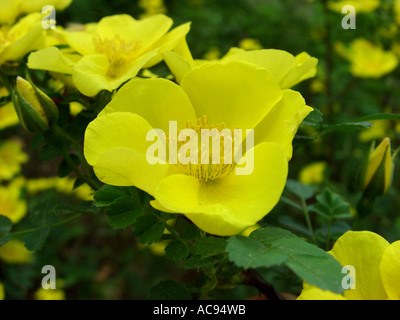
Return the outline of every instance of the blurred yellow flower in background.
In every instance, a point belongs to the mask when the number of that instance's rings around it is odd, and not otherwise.
[[[84,201],[92,201],[93,199],[94,192],[88,184],[84,184],[73,190],[75,179],[68,178],[50,177],[51,178],[46,178],[30,179],[26,181],[26,187],[29,194],[33,195],[41,192],[47,190],[54,189],[59,192],[65,194],[74,196]]]
[[[0,247],[0,260],[1,260],[9,264],[27,264],[33,262],[33,252],[27,250],[24,244],[21,240],[16,239],[12,239],[11,241]]]
[[[353,0],[347,1],[349,0],[330,0],[328,3],[328,7],[332,10],[339,13],[342,13],[342,8],[347,5],[349,5],[353,6],[356,10],[356,12],[360,12],[367,13],[371,12],[378,8],[380,4],[380,0]]]
[[[39,69],[71,75],[75,85],[82,94],[89,96],[94,96],[102,90],[112,91],[128,80],[135,77],[141,69],[153,66],[162,61],[162,52],[166,50],[176,50],[183,54],[188,54],[186,36],[190,29],[190,22],[169,31],[173,23],[172,19],[164,15],[159,14],[139,20],[125,14],[104,17],[98,24],[92,24],[83,31],[70,31],[66,29],[63,34],[67,43],[78,55],[67,54],[54,47],[47,48],[31,54],[28,61],[28,67],[32,69]]]
[[[214,46],[215,47],[211,47],[204,56],[204,59],[210,61],[214,60],[218,60],[221,56],[221,53],[218,47]]]
[[[400,25],[400,0],[394,0],[394,11],[396,16],[395,16],[397,24]]]
[[[45,289],[42,287],[37,290],[33,295],[34,299],[37,300],[65,300],[66,298],[65,293],[63,289],[64,285],[64,280],[60,279],[57,279],[56,284],[56,289]]]
[[[341,43],[337,43],[335,47],[337,52],[344,58],[351,62],[351,73],[355,76],[363,78],[379,78],[393,71],[398,65],[398,58],[392,51],[384,51],[381,47],[361,38],[353,41],[348,49]]]
[[[21,197],[21,185],[20,181],[16,180],[5,187],[0,185],[0,214],[7,217],[15,224],[19,222],[27,213],[27,205],[25,201]]]
[[[382,139],[386,137],[393,138],[394,138],[395,131],[400,133],[400,129],[399,125],[398,125],[393,128],[392,122],[387,120],[376,120],[374,121],[369,121],[374,125],[369,128],[360,132],[359,135],[359,140],[362,142],[368,142],[373,140]]]
[[[350,266],[354,267],[355,273],[355,289],[345,290],[343,296],[329,291],[325,291],[315,287],[305,284],[302,292],[297,300],[400,300],[400,240],[391,244],[378,234],[367,231],[353,232],[355,231],[349,231],[339,238],[332,249],[329,253],[344,266]]]
[[[241,40],[239,44],[239,48],[249,51],[252,50],[259,50],[263,49],[262,45],[260,44],[259,40],[250,38],[246,38],[242,40]]]
[[[324,174],[326,170],[327,166],[327,162],[316,162],[309,165],[308,165],[302,169],[299,175],[299,180],[301,183],[309,185],[314,184],[319,184],[323,182],[324,178]]]
[[[8,140],[6,141],[0,141],[0,181],[5,180],[9,180],[13,178],[17,174],[21,171],[21,165],[28,161],[28,156],[22,149],[22,145],[19,141],[15,140]]]
[[[19,120],[12,102],[10,102],[2,106],[0,106],[0,130],[8,128],[16,125],[19,124]],[[10,95],[9,94],[8,90],[4,87],[0,87],[0,98],[6,97]]]
[[[0,281],[0,300],[4,300],[5,296],[4,287],[2,283]]]
[[[150,16],[158,14],[163,14],[167,12],[167,10],[164,4],[164,0],[139,0],[139,7],[143,9],[145,13],[144,12],[143,17]]]

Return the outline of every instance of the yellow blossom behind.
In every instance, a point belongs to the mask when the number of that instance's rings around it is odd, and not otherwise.
[[[24,243],[20,240],[16,239],[12,239],[11,241],[0,247],[0,260],[1,260],[9,264],[27,264],[33,262],[33,252],[26,250]]]
[[[7,186],[0,186],[0,215],[3,215],[9,218],[13,223],[17,223],[26,215],[27,211],[27,205],[25,201],[21,197],[21,184],[19,180],[14,181]]]
[[[327,166],[326,162],[317,162],[311,164],[307,166],[302,169],[299,175],[299,181],[304,184],[310,185],[311,184],[319,184],[323,182],[324,178],[324,173],[327,167]]]
[[[19,141],[15,140],[9,140],[5,141],[0,141],[0,181],[9,180],[13,178],[17,174],[21,171],[21,165],[28,161],[28,156],[22,149],[22,145]]]

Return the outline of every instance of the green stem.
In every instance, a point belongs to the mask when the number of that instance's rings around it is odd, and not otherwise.
[[[317,240],[313,229],[311,221],[309,212],[307,206],[306,202],[302,197],[301,202],[302,206],[303,210],[302,209],[303,213],[304,213],[308,228],[312,236],[312,238],[315,244],[317,244]]]

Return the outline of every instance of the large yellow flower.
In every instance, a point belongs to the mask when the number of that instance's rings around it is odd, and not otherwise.
[[[348,49],[342,43],[336,44],[336,49],[340,55],[351,62],[351,68],[350,70],[353,75],[363,78],[379,78],[393,71],[398,65],[398,59],[395,53],[389,51],[385,51],[380,47],[375,45],[364,39],[355,39]]]
[[[350,231],[338,239],[330,253],[344,266],[350,266],[354,267],[355,275],[355,288],[351,289],[345,290],[343,295],[341,295],[310,286],[306,284],[298,300],[388,300],[400,300],[400,240],[391,244],[377,234],[367,231],[356,232]]]
[[[134,79],[121,88],[112,101],[88,127],[85,136],[84,153],[99,179],[108,184],[120,186],[135,186],[147,192],[156,199],[151,205],[161,210],[184,214],[198,226],[207,232],[219,235],[229,235],[236,234],[255,224],[269,212],[278,202],[287,178],[288,162],[292,154],[292,141],[299,125],[311,110],[299,93],[291,90],[282,91],[276,81],[267,70],[243,62],[231,61],[227,62],[208,62],[189,71],[181,80],[180,86],[166,79]],[[154,142],[147,141],[148,133],[154,133],[153,129],[161,129],[168,134],[168,146],[174,141],[174,133],[170,132],[170,121],[177,121],[177,134],[188,128],[199,134],[205,129],[221,131],[225,128],[228,132],[254,129],[255,145],[242,159],[246,160],[253,155],[254,163],[253,171],[247,175],[238,175],[236,169],[243,170],[247,163],[217,164],[210,160],[209,164],[181,163],[175,164],[177,155],[172,151],[168,162],[158,161],[156,153],[148,162],[147,152]],[[159,130],[156,133],[160,142],[165,137]],[[197,155],[205,154],[202,144]]]
[[[282,89],[288,89],[305,80],[314,77],[317,72],[317,67],[318,60],[310,56],[304,52],[296,56],[282,50],[271,49],[247,51],[243,49],[233,48],[220,60],[225,62],[232,61],[240,61],[250,63],[258,66],[264,68],[272,74]],[[186,59],[173,52],[164,52],[166,62],[179,83],[185,74],[197,65],[204,63],[202,60],[194,61],[190,59]]]
[[[21,240],[16,239],[12,239],[11,241],[0,247],[0,260],[10,264],[27,264],[33,262],[33,252],[27,250],[24,244]]]
[[[31,51],[37,49],[42,48],[44,44],[43,29],[42,30],[41,20],[43,16],[41,13],[33,13],[18,21],[15,25],[11,26],[7,25],[0,26],[0,66],[7,61],[16,61]]]
[[[136,76],[141,69],[153,66],[162,60],[162,52],[166,50],[177,50],[183,53],[188,52],[185,38],[190,28],[189,22],[168,32],[174,22],[166,15],[159,14],[140,20],[136,20],[128,15],[117,15],[103,18],[98,24],[88,26],[85,31],[65,31],[64,36],[66,41],[73,50],[79,54],[79,58],[68,56],[54,46],[31,54],[27,66],[32,69],[39,69],[72,75],[74,84],[84,95],[93,96],[103,90],[112,91],[128,80]]]
[[[27,162],[28,158],[27,154],[22,151],[22,146],[20,142],[12,140],[0,142],[0,180],[8,180],[12,179],[15,175],[19,173],[21,169],[21,165],[26,162]]]
[[[13,223],[17,223],[26,215],[27,211],[27,205],[25,201],[21,197],[21,186],[19,181],[15,180],[6,187],[0,186],[0,214],[9,218]]]

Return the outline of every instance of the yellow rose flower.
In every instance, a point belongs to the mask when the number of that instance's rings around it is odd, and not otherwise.
[[[0,300],[4,300],[5,296],[4,287],[2,283],[0,281]]]
[[[351,62],[351,68],[350,70],[353,75],[363,78],[379,78],[393,71],[398,65],[398,58],[392,51],[386,51],[364,39],[356,39],[347,49],[344,45],[340,43],[335,46],[338,53]]]
[[[162,14],[158,14],[141,20],[136,20],[128,15],[117,15],[103,18],[98,24],[92,25],[84,31],[71,31],[65,30],[64,35],[66,41],[73,50],[78,53],[79,57],[68,55],[54,47],[48,48],[31,54],[28,61],[28,67],[32,69],[39,69],[72,75],[75,86],[85,95],[94,96],[102,90],[112,91],[128,80],[136,76],[141,69],[153,66],[162,60],[162,52],[166,50],[177,50],[181,52],[187,52],[185,38],[190,28],[190,22],[182,25],[168,32],[173,23],[172,19]]]
[[[110,103],[94,121],[90,123],[85,133],[84,154],[89,164],[93,166],[97,177],[105,183],[118,186],[135,186],[147,192],[156,199],[151,204],[158,209],[169,212],[182,213],[200,228],[209,233],[223,236],[236,234],[255,224],[271,211],[278,201],[285,185],[288,171],[288,161],[292,155],[292,141],[299,125],[312,108],[308,107],[300,94],[291,90],[282,91],[276,81],[267,70],[243,62],[232,61],[228,62],[209,62],[193,69],[184,76],[179,85],[164,79],[134,79],[121,88]],[[254,129],[255,147],[247,152],[242,161],[220,164],[210,161],[211,164],[178,163],[176,158],[186,154],[182,150],[178,155],[172,150],[168,161],[153,154],[149,162],[148,151],[155,144],[147,140],[148,135],[157,132],[160,142],[164,136],[160,131],[170,132],[171,121],[175,121],[180,135],[186,127],[196,133],[201,133],[203,129],[241,132],[248,129]],[[239,170],[246,170],[246,159],[254,159],[254,167],[250,175],[236,175]],[[168,144],[172,147],[175,138],[169,132]],[[200,152],[192,151],[203,158],[204,149],[200,145]]]
[[[303,81],[315,76],[317,72],[317,67],[318,60],[310,56],[304,52],[296,56],[292,55],[286,51],[271,49],[247,51],[239,48],[233,48],[220,60],[225,62],[232,61],[239,61],[253,64],[266,69],[272,74],[282,89],[288,89]],[[180,82],[184,75],[197,65],[201,65],[205,61],[195,61],[187,59],[172,52],[164,52],[165,60],[178,82]]]
[[[10,264],[27,264],[33,262],[33,252],[27,250],[23,242],[17,239],[13,239],[4,245],[0,247],[0,260]]]
[[[20,172],[22,164],[27,162],[28,158],[27,154],[22,151],[22,144],[18,141],[10,140],[8,141],[0,141],[0,181],[5,180],[9,180],[13,178],[17,174]]]
[[[25,201],[20,198],[21,191],[21,187],[20,182],[16,180],[14,183],[14,181],[6,187],[0,186],[0,215],[3,215],[7,217],[15,224],[19,222],[27,213],[27,205]]]
[[[300,173],[299,180],[301,183],[309,185],[312,184],[319,184],[323,182],[324,178],[324,173],[327,167],[327,166],[326,162],[317,162],[309,165],[303,168]]]
[[[344,0],[332,0],[328,2],[328,7],[333,11],[340,13],[342,13],[342,8],[347,5],[351,5],[355,8],[356,12],[360,12],[367,13],[371,12],[378,8],[380,4],[380,0],[350,0],[352,1]]]
[[[299,300],[400,300],[400,240],[391,244],[377,234],[367,231],[353,232],[355,231],[349,231],[339,238],[332,249],[329,253],[344,266],[350,266],[354,268],[355,274],[354,282],[355,288],[345,290],[343,295],[337,294],[327,291],[305,284],[302,292],[298,299]]]
[[[40,13],[33,13],[18,21],[14,26],[4,25],[0,27],[0,65],[1,65],[8,61],[16,61],[18,60],[31,51],[43,47],[44,43],[43,31],[41,23],[43,15]]]

